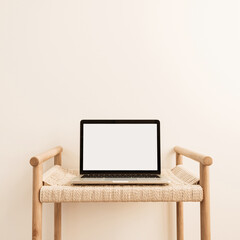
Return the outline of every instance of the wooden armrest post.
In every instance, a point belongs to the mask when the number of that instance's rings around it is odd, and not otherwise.
[[[183,208],[183,202],[177,202],[176,205],[177,227],[177,240],[184,240],[184,225]],[[176,165],[182,165],[183,163],[183,158],[181,154],[177,153],[176,154]]]
[[[62,163],[61,152],[55,156],[54,157],[54,165],[60,165],[61,167]]]
[[[183,163],[183,158],[181,154],[177,153],[176,154],[176,165],[182,165]]]
[[[43,168],[42,164],[46,161],[53,157],[54,157],[54,164],[57,165],[61,165],[61,153],[63,149],[59,146],[49,150],[30,159],[30,163],[33,167],[33,180],[32,213],[32,240],[42,240],[42,204],[40,201],[40,190],[43,185]],[[54,239],[56,240],[60,240],[61,238],[61,203],[59,206],[57,203],[56,207],[54,204],[54,212],[55,228]]]

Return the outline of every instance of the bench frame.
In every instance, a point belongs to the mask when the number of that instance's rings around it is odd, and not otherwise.
[[[32,207],[32,240],[42,240],[42,204],[40,201],[40,190],[43,185],[43,163],[48,160],[54,157],[54,165],[61,165],[62,163],[61,154],[63,150],[62,146],[58,146],[49,150],[30,159],[30,163],[33,167],[33,184]],[[186,149],[177,146],[173,148],[176,153],[176,165],[183,165],[183,156],[194,160],[199,162],[200,168],[200,184],[203,189],[203,199],[200,203],[201,233],[201,240],[211,240],[210,217],[210,195],[209,172],[209,167],[213,162],[211,157],[196,153]],[[184,232],[183,209],[183,202],[176,202],[177,240],[184,240]],[[61,203],[54,203],[54,240],[61,240]]]

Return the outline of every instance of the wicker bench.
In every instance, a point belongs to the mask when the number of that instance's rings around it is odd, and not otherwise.
[[[61,240],[61,202],[68,202],[177,202],[177,240],[184,240],[183,225],[183,202],[200,202],[201,224],[201,240],[211,240],[210,229],[209,178],[209,167],[212,163],[212,158],[199,154],[190,151],[179,147],[175,147],[176,157],[176,166],[172,169],[163,169],[162,174],[170,179],[171,183],[165,186],[139,185],[116,185],[70,186],[70,180],[78,174],[78,170],[71,170],[62,168],[61,163],[61,159],[62,147],[55,147],[55,148],[31,158],[30,163],[33,167],[33,201],[32,224],[32,240],[42,240],[42,203],[54,203],[54,240]],[[200,179],[187,170],[182,165],[182,155],[200,162]],[[54,157],[54,166],[43,174],[42,162]]]

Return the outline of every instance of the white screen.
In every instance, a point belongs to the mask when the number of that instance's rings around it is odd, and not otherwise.
[[[89,124],[85,123],[83,131],[83,170],[140,170],[157,170],[157,124],[120,124]]]

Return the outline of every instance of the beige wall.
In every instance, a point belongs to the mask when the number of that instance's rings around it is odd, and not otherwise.
[[[8,240],[16,239],[21,240],[31,239],[31,185],[32,171],[28,161],[31,156],[56,145],[64,146],[63,163],[65,167],[77,168],[79,160],[79,120],[85,118],[159,118],[162,123],[162,154],[164,167],[174,166],[173,146],[177,144],[213,156],[214,164],[211,168],[211,190],[212,240],[237,239],[239,235],[240,193],[239,182],[240,106],[240,46],[240,9],[238,1],[146,0],[74,0],[70,1],[54,0],[26,0],[18,1],[0,0],[0,140],[1,182],[0,212],[1,239]],[[175,240],[175,205],[162,203],[96,204],[63,204],[63,239],[104,240],[121,240],[125,239],[142,240]],[[185,229],[186,240],[199,240],[199,203],[186,204],[185,213],[186,222]],[[51,204],[44,206],[44,240],[53,239],[53,209]],[[197,165],[186,160],[186,166],[197,172]]]

